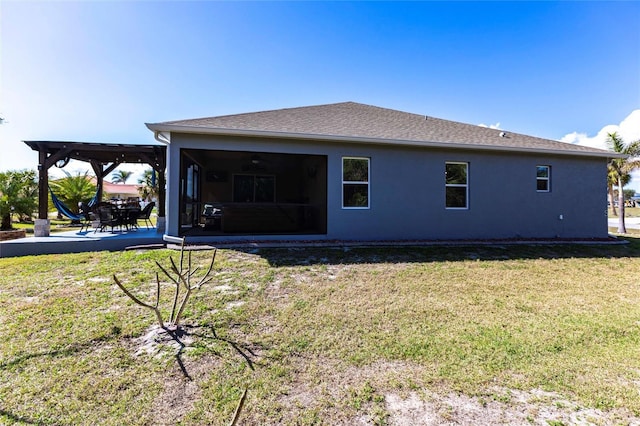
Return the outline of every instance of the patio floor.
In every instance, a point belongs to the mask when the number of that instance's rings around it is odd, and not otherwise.
[[[156,244],[164,244],[162,238],[164,234],[157,232],[156,228],[149,229],[142,227],[135,231],[96,232],[92,229],[88,231],[72,231],[53,233],[48,237],[30,237],[0,242],[0,258],[31,255],[72,253],[95,251],[114,251],[123,250],[128,247]]]

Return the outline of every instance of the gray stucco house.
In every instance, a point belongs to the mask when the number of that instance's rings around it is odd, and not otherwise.
[[[374,241],[558,238],[563,239],[599,239],[608,237],[606,210],[606,171],[612,152],[488,128],[351,102],[232,115],[148,124],[157,140],[167,145],[167,190],[166,235],[223,240],[303,240],[351,240]]]

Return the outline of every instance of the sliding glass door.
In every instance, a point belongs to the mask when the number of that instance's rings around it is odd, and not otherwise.
[[[182,161],[181,186],[181,228],[186,229],[191,228],[199,222],[200,202],[200,187],[201,169],[200,165],[187,156],[183,156]]]

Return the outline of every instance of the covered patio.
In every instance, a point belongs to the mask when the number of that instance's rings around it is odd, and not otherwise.
[[[323,155],[297,154],[276,152],[203,149],[181,149],[180,154],[180,236],[210,237],[272,235],[317,235],[326,234],[327,220],[327,157]]]
[[[158,211],[157,232],[163,232],[165,225],[165,215],[166,181],[165,175],[166,163],[166,146],[158,144],[137,145],[133,144],[114,144],[87,142],[42,141],[24,141],[24,143],[39,154],[38,169],[39,176],[38,201],[39,206],[34,233],[34,237],[50,237],[50,222],[48,218],[49,181],[48,173],[50,168],[54,166],[62,168],[71,160],[75,160],[89,163],[96,177],[97,185],[97,199],[102,200],[104,178],[123,163],[148,164],[155,171],[158,181],[158,200],[157,205]]]

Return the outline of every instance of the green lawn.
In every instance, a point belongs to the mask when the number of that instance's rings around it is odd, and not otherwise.
[[[63,232],[68,231],[79,229],[79,225],[72,225],[70,219],[57,220],[59,219],[52,219],[51,222],[50,229],[51,233]],[[29,236],[33,236],[34,228],[34,223],[25,223],[15,222],[11,225],[16,229],[26,229],[27,235]]]
[[[70,219],[51,219],[50,232],[55,233],[79,230],[80,226],[79,224],[77,225],[72,224]],[[13,222],[12,226],[16,229],[26,229],[27,236],[33,236],[34,228],[34,223],[29,223]],[[154,227],[157,221],[157,214],[152,214],[149,220]],[[144,226],[146,225],[143,220],[139,220],[138,225],[140,226]]]
[[[640,208],[638,207],[626,207],[625,210],[625,218],[628,217],[640,217]],[[610,207],[608,210],[608,217],[611,219],[619,217],[617,215],[613,215],[613,211]],[[618,210],[616,210],[617,214]]]
[[[417,395],[428,403],[443,397],[470,398],[488,410],[496,404],[506,409],[517,407],[521,391],[536,396],[523,415],[531,424],[568,424],[570,414],[592,409],[603,424],[626,424],[640,414],[640,241],[632,238],[627,246],[526,246],[335,249],[219,250],[214,270],[215,280],[195,294],[184,321],[189,335],[182,337],[186,347],[176,359],[176,349],[166,344],[151,345],[143,338],[154,324],[154,314],[129,300],[110,278],[114,273],[144,301],[154,299],[156,260],[165,265],[172,250],[107,252],[0,259],[0,424],[146,425],[151,424],[228,424],[245,387],[249,393],[238,424],[392,424],[396,414],[389,401]],[[542,419],[546,408],[559,409],[571,406],[566,415]],[[436,412],[443,422],[456,419],[458,413],[450,407]],[[206,265],[210,251],[195,251],[193,264]],[[169,284],[163,285],[161,307],[170,305]]]

